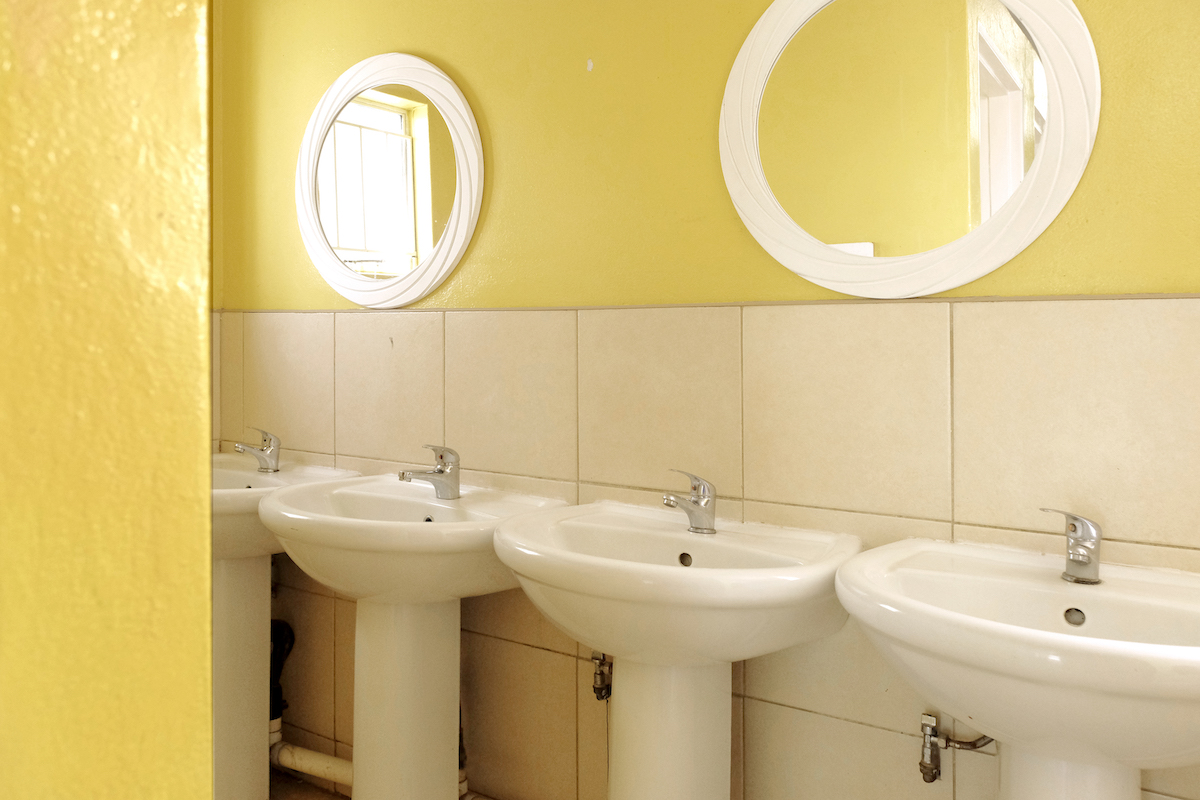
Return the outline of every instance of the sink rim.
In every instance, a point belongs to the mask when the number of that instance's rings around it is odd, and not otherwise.
[[[941,658],[990,672],[1039,682],[1134,696],[1200,698],[1200,646],[1146,643],[1043,630],[952,610],[911,597],[895,587],[880,583],[881,577],[903,567],[903,562],[920,552],[939,551],[1037,569],[1059,580],[1063,557],[992,544],[910,538],[869,550],[842,565],[835,580],[838,598],[849,613],[863,626],[905,647],[920,649]],[[1162,580],[1194,586],[1200,598],[1200,575],[1171,569],[1104,564],[1099,588],[1062,582],[1062,596],[1074,605],[1086,605],[1089,591],[1106,586],[1108,596],[1128,580],[1147,585]],[[1150,658],[1161,666],[1148,681],[1143,667]]]
[[[497,526],[494,541],[497,555],[518,577],[578,594],[626,601],[706,608],[785,608],[832,587],[832,577],[841,563],[861,550],[861,541],[854,535],[717,519],[717,538],[687,532],[685,517],[678,511],[607,501],[599,501],[509,519]],[[768,542],[771,538],[820,540],[827,545],[819,559],[782,567],[714,568],[654,564],[580,553],[558,546],[547,539],[556,524],[600,513],[619,513],[654,529],[649,535],[678,536],[682,546],[689,541],[718,541],[745,549],[753,541]],[[777,555],[788,555],[765,547],[748,547]]]
[[[564,502],[557,499],[477,486],[464,485],[460,487],[462,498],[455,500],[437,499],[433,487],[423,483],[402,482],[393,472],[339,480],[282,487],[263,498],[259,506],[259,514],[266,526],[281,540],[354,551],[379,552],[446,553],[471,552],[490,547],[493,529],[503,517],[451,522],[421,522],[359,518],[302,509],[292,504],[294,495],[311,492],[332,492],[357,486],[391,488],[418,501],[426,500],[443,506],[458,503],[463,499],[475,502],[514,500],[529,507],[516,513],[527,513]]]

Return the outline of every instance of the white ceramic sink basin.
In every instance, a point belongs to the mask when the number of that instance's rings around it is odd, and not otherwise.
[[[213,657],[214,787],[215,800],[238,800],[251,797],[265,798],[268,792],[269,764],[267,753],[269,730],[270,612],[270,554],[282,552],[283,547],[259,519],[258,506],[263,497],[280,487],[297,483],[338,479],[358,474],[346,470],[282,463],[278,473],[261,473],[252,454],[213,454],[212,460]]]
[[[736,661],[769,653],[837,631],[847,618],[835,596],[832,579],[839,565],[860,550],[859,540],[853,536],[721,521],[716,536],[688,533],[685,517],[677,511],[602,502],[530,515],[508,521],[498,527],[494,543],[500,559],[514,571],[532,602],[569,635],[606,653],[648,664],[699,664]]]
[[[404,482],[393,474],[323,484],[285,487],[263,499],[259,509],[261,520],[278,536],[288,554],[310,576],[341,593],[357,599],[354,688],[354,793],[356,800],[389,800],[397,797],[450,800],[458,798],[458,749],[460,598],[516,588],[516,581],[494,552],[491,541],[496,524],[509,516],[563,505],[563,501],[463,486],[459,499],[439,500],[432,485]]]
[[[933,704],[1001,742],[1003,798],[1076,797],[1046,788],[1052,774],[1073,775],[1069,783],[1096,782],[1080,798],[1141,798],[1137,769],[1179,766],[1200,761],[1200,574],[1101,564],[1102,584],[1091,586],[1062,581],[1064,557],[976,544],[910,540],[867,551],[842,567],[837,578],[838,597],[889,661]]]
[[[301,483],[343,479],[358,474],[347,470],[283,463],[277,473],[260,473],[255,458],[248,454],[225,453],[212,455],[212,489],[213,559],[245,558],[284,552],[274,535],[262,525],[258,515],[258,505],[264,496],[283,486]]]
[[[515,517],[498,526],[495,537],[496,553],[517,575],[526,594],[543,613],[573,638],[615,657],[610,706],[609,799],[684,798],[691,800],[729,800],[731,663],[825,636],[841,628],[847,616],[836,600],[833,582],[838,566],[860,550],[859,540],[852,536],[717,520],[715,535],[691,533],[683,512],[603,502]]]
[[[446,601],[515,588],[517,584],[510,571],[499,562],[492,547],[492,535],[497,522],[512,515],[564,504],[560,501],[467,486],[463,486],[459,500],[439,500],[429,484],[402,482],[393,474],[308,486],[297,485],[275,492],[261,504],[260,517],[274,531],[293,560],[312,577],[347,596],[387,603],[426,603]]]

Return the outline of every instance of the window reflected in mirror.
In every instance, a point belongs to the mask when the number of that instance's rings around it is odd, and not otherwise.
[[[423,95],[408,87],[391,85],[363,91],[342,109],[322,145],[317,168],[317,211],[324,234],[339,259],[348,267],[367,277],[386,278],[408,274],[428,256],[441,236],[453,204],[455,184],[454,153],[449,131],[434,105]]]

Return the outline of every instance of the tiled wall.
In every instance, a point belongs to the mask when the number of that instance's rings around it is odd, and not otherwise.
[[[220,316],[219,423],[223,450],[254,426],[275,431],[290,456],[370,473],[429,464],[422,443],[447,444],[462,453],[465,480],[588,502],[603,497],[655,504],[660,491],[684,488],[669,468],[687,469],[716,483],[721,517],[853,532],[869,547],[910,536],[991,541],[1061,553],[1061,518],[1037,511],[1044,506],[1075,510],[1104,526],[1106,560],[1200,569],[1200,319],[1199,299],[1100,299],[1067,301],[872,303],[564,311],[226,312]],[[828,640],[747,662],[734,672],[734,798],[773,800],[804,796],[873,800],[919,798],[990,800],[996,796],[997,769],[993,752],[946,754],[944,780],[925,786],[917,772],[919,715],[930,708],[891,671],[852,623]],[[463,671],[472,789],[502,800],[599,800],[605,796],[605,712],[590,693],[590,650],[559,633],[516,591],[463,602]],[[287,737],[327,752],[350,753],[354,605],[306,578],[282,557],[276,611],[294,624],[301,639],[287,669]],[[1146,797],[1200,800],[1200,768],[1143,773]]]

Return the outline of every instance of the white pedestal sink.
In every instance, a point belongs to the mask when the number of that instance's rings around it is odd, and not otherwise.
[[[839,598],[888,661],[930,702],[999,742],[1002,800],[1141,800],[1139,769],[1175,767],[1200,762],[1200,574],[1102,564],[1100,585],[1080,585],[1061,580],[1064,558],[978,544],[909,540],[868,551],[844,565],[836,578]]]
[[[296,483],[337,479],[356,474],[348,471],[283,463],[278,473],[259,473],[257,461],[248,454],[214,454],[212,460],[213,651],[214,800],[267,800],[269,792],[269,750],[270,610],[270,554],[283,551],[276,538],[260,523],[257,506],[263,497],[282,486]]]
[[[430,485],[402,482],[393,474],[309,487],[299,486],[280,490],[262,502],[260,518],[274,532],[297,565],[316,580],[358,601],[356,620],[354,724],[354,800],[456,800],[458,796],[458,741],[460,598],[516,588],[516,581],[495,555],[491,542],[496,522],[516,514],[563,505],[562,501],[462,486],[460,499],[439,500]]]
[[[604,502],[515,517],[496,528],[496,554],[515,572],[530,600],[567,635],[615,657],[610,715],[609,799],[614,800],[729,800],[731,662],[765,654],[831,634],[843,625],[847,615],[835,598],[832,579],[838,566],[860,550],[859,539],[847,535],[718,521],[716,535],[689,534],[687,519],[682,512]]]

